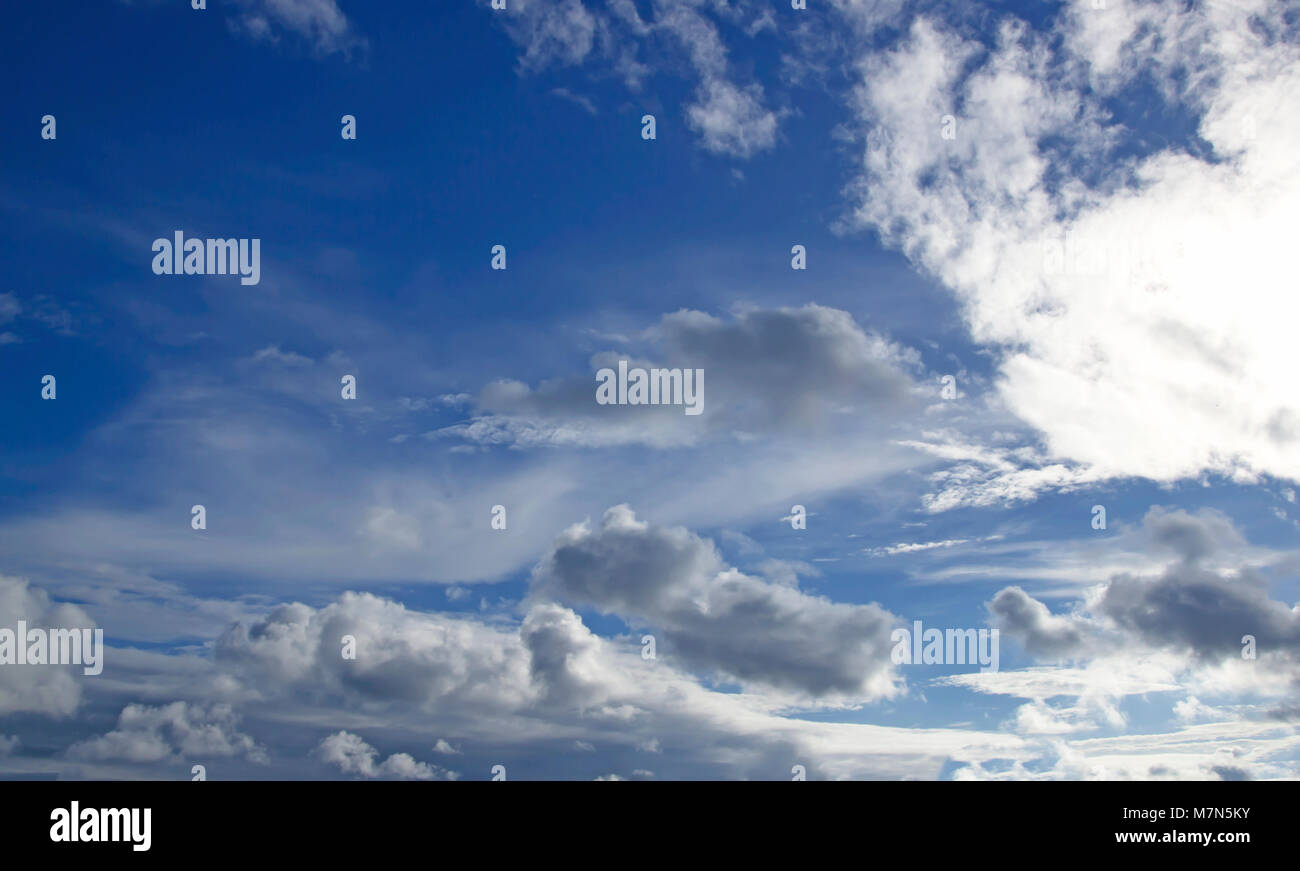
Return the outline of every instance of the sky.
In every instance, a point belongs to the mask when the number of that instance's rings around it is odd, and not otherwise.
[[[368,4],[346,0],[116,1],[66,10],[31,4],[9,16],[0,187],[0,777],[77,779],[760,780],[1286,779],[1300,775],[1300,432],[1293,229],[1300,221],[1300,6],[1275,0],[806,0],[453,0]],[[701,371],[701,406],[599,403],[600,371],[620,366]],[[102,669],[6,661],[3,631],[27,627],[103,629]],[[258,239],[257,281],[230,274],[157,274],[155,241]],[[923,628],[996,635],[996,661],[900,662],[897,632]]]

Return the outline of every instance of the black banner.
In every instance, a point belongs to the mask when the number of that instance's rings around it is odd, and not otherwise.
[[[829,850],[854,850],[869,858],[881,850],[907,850],[923,860],[1046,851],[1045,856],[1107,854],[1183,860],[1193,852],[1229,861],[1244,851],[1284,849],[1291,838],[1295,787],[1281,784],[981,783],[646,784],[634,789],[520,781],[504,784],[213,782],[6,783],[1,790],[4,854],[71,860],[90,855],[132,860],[150,857],[250,858],[259,854],[368,859],[393,851],[442,850],[455,844],[498,857],[552,853],[625,857],[698,855],[811,856]]]

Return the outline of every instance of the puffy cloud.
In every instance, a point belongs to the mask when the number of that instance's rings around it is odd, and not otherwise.
[[[1040,700],[1035,700],[1018,708],[1009,726],[1014,731],[1025,734],[1065,734],[1097,730],[1099,720],[1113,726],[1122,726],[1125,722],[1117,707],[1108,699],[1094,697],[1088,700],[1091,704],[1060,706],[1051,706]]]
[[[763,88],[756,83],[742,89],[728,81],[714,79],[701,86],[697,101],[686,108],[689,124],[700,136],[704,147],[713,152],[746,158],[757,152],[771,148],[775,142],[778,125],[778,116],[764,106]]]
[[[66,716],[75,713],[81,701],[83,665],[55,665],[9,664],[0,667],[0,715],[28,712],[56,716]],[[54,602],[45,591],[31,586],[26,579],[0,576],[0,626],[14,631],[18,620],[25,621],[29,629],[74,628],[94,628],[98,624],[78,605]]]
[[[691,361],[687,365],[703,367],[711,377],[710,385],[722,391],[723,399],[757,408],[756,418],[768,426],[806,424],[835,412],[894,410],[906,405],[916,387],[909,373],[919,369],[920,357],[915,350],[898,345],[875,333],[863,330],[847,312],[811,303],[798,308],[756,309],[742,311],[729,321],[696,311],[684,310],[665,316],[652,333],[662,339],[667,359]]]
[[[805,432],[851,421],[879,427],[878,417],[892,423],[921,411],[921,391],[912,375],[920,370],[919,353],[860,327],[846,311],[808,303],[800,308],[746,309],[727,319],[687,309],[666,315],[642,334],[658,362],[647,362],[632,354],[604,352],[595,356],[590,374],[546,381],[534,389],[518,381],[501,381],[486,385],[477,398],[477,414],[470,422],[438,430],[430,437],[455,437],[486,444],[606,446],[624,444],[646,444],[658,447],[689,444],[722,434]],[[703,415],[687,417],[677,405],[600,406],[595,401],[595,370],[604,367],[616,368],[620,359],[630,366],[704,369]]]
[[[428,763],[419,762],[407,753],[396,753],[379,762],[378,751],[359,736],[344,730],[330,735],[323,739],[317,749],[317,753],[323,761],[338,768],[342,772],[370,779],[423,780],[445,779],[454,780],[458,775],[454,772],[449,772]]]
[[[1195,563],[1226,551],[1237,551],[1245,545],[1243,537],[1226,515],[1214,509],[1206,509],[1194,515],[1183,509],[1168,509],[1161,506],[1153,506],[1143,519],[1143,530],[1157,549],[1173,553],[1185,563]]]
[[[1042,659],[1064,660],[1078,656],[1088,649],[1088,630],[1069,618],[1052,615],[1044,604],[1032,598],[1020,588],[1014,586],[1000,590],[988,607],[1003,634],[1022,643],[1029,653]]]
[[[303,705],[325,723],[356,716],[359,729],[368,723],[424,735],[431,726],[449,735],[473,735],[476,742],[537,745],[547,739],[581,751],[620,745],[664,754],[663,759],[726,776],[787,778],[791,758],[801,759],[816,776],[936,776],[950,754],[980,760],[1019,745],[1018,738],[957,730],[915,730],[806,721],[787,716],[792,691],[731,693],[712,691],[675,665],[680,658],[664,652],[656,661],[642,660],[639,645],[595,636],[574,611],[553,602],[535,601],[514,629],[412,611],[373,596],[347,594],[321,610],[302,605],[285,606],[251,627],[238,626],[217,645],[217,665],[234,669],[242,683],[258,688],[262,706]],[[747,654],[764,667],[765,678],[796,680],[803,695],[807,685],[842,684],[856,696],[889,690],[889,618],[875,606],[839,606],[753,579],[745,604],[778,616],[785,606],[798,622],[777,635],[758,634],[748,642],[730,637],[719,648],[729,661]],[[744,624],[766,631],[765,618],[726,611],[739,600],[724,591],[717,599],[716,628],[725,634]],[[336,639],[347,630],[358,638],[358,660],[342,661]],[[669,532],[689,550],[712,549],[687,533]],[[338,752],[359,746],[355,740],[334,738]],[[350,752],[356,766],[365,766],[365,752]],[[716,669],[717,652],[709,649],[708,669]],[[654,538],[645,543],[648,552],[664,545]],[[793,652],[770,646],[794,642]],[[673,602],[680,593],[667,591],[666,601]],[[802,661],[826,655],[831,661]],[[858,665],[874,674],[853,673]],[[808,620],[821,620],[812,633]]]
[[[1300,222],[1300,159],[1292,145],[1300,133],[1288,96],[1300,86],[1300,51],[1282,5],[1253,0],[1238,3],[1122,2],[1099,14],[1082,1],[1068,5],[1049,32],[1034,31],[1007,17],[990,47],[926,16],[915,19],[906,38],[892,50],[863,56],[852,106],[861,120],[862,168],[854,200],[854,221],[874,229],[954,290],[975,341],[1001,349],[999,394],[1009,409],[1043,434],[1049,455],[1099,474],[1171,480],[1212,471],[1250,481],[1261,474],[1300,479],[1300,404],[1289,373],[1297,300],[1279,284],[1289,274],[1287,228]],[[1195,116],[1199,145],[1154,147],[1112,112],[1150,96],[1141,89],[1153,80],[1170,109]],[[955,136],[943,137],[944,115],[954,116]],[[1041,489],[1069,479],[1054,475],[1036,483]]]
[[[1170,550],[1177,559],[1155,578],[1123,574],[1112,578],[1089,608],[1148,645],[1192,652],[1195,657],[1211,661],[1241,658],[1244,635],[1254,636],[1259,650],[1300,661],[1300,607],[1291,607],[1270,597],[1268,580],[1251,565],[1216,566],[1221,554],[1238,551],[1245,543],[1228,517],[1209,509],[1196,514],[1155,507],[1144,517],[1144,528],[1157,546]]]
[[[164,706],[128,705],[121,711],[116,729],[102,736],[72,745],[67,754],[74,759],[152,763],[181,758],[228,757],[241,756],[255,762],[268,761],[264,750],[249,736],[238,731],[239,717],[228,704],[207,705],[178,701]]]
[[[94,712],[119,712],[117,727],[106,735],[84,737],[89,720],[70,721],[56,732],[42,730],[40,743],[69,746],[68,752],[42,758],[40,770],[72,777],[169,777],[198,757],[224,758],[227,775],[258,776],[259,764],[274,756],[277,776],[320,777],[322,769],[304,752],[341,731],[357,736],[379,728],[391,739],[425,744],[431,731],[455,739],[468,765],[484,764],[483,747],[510,754],[527,773],[537,755],[569,752],[593,761],[587,777],[617,769],[617,750],[655,753],[660,777],[787,778],[793,759],[807,766],[810,778],[938,777],[952,758],[975,763],[1019,752],[1021,738],[960,729],[915,729],[805,720],[790,714],[790,693],[724,692],[706,687],[671,655],[647,662],[635,640],[599,638],[569,609],[551,602],[534,602],[517,621],[421,613],[372,595],[345,594],[322,608],[286,603],[260,618],[240,621],[217,643],[214,657],[123,650],[113,679],[92,683]],[[344,737],[330,740],[332,770],[356,776],[422,776],[422,763],[400,753],[386,759],[367,753],[368,743]],[[342,660],[341,635],[357,636],[358,659]],[[176,701],[158,705],[112,703],[124,697],[155,698],[163,694]],[[31,771],[31,756],[0,762],[2,771]],[[258,743],[240,727],[241,721],[255,725]],[[303,732],[318,731],[304,748]]]
[[[266,687],[270,693],[289,687],[308,697],[374,706],[402,704],[418,708],[463,703],[469,710],[511,709],[530,701],[535,695],[529,676],[529,659],[515,634],[476,621],[444,615],[410,611],[398,603],[368,594],[345,593],[335,602],[319,610],[297,603],[278,607],[263,619],[250,625],[236,623],[218,641],[215,652],[218,661],[231,667],[254,687]],[[343,636],[356,638],[356,659],[343,658]]]
[[[627,505],[608,509],[598,530],[584,523],[568,529],[534,571],[534,592],[576,605],[586,605],[642,621],[661,629],[672,653],[693,668],[716,672],[748,684],[764,685],[812,697],[872,699],[894,694],[896,677],[889,656],[893,616],[876,605],[840,604],[804,593],[792,586],[749,576],[725,564],[712,543],[683,528],[659,528],[638,520]]]
[[[1259,654],[1296,680],[1300,676],[1295,667],[1300,660],[1300,606],[1292,607],[1270,597],[1268,582],[1258,569],[1248,564],[1220,565],[1225,554],[1238,555],[1245,542],[1226,516],[1209,509],[1195,514],[1155,506],[1144,516],[1142,533],[1152,548],[1171,554],[1174,559],[1154,574],[1119,573],[1090,591],[1077,614],[1065,617],[1050,614],[1048,608],[1015,586],[999,591],[989,608],[1008,636],[1021,641],[1029,653],[1048,660],[1097,655],[1108,649],[1165,650],[1191,659],[1185,664],[1201,667],[1242,660],[1243,636],[1254,636]]]
[[[1300,611],[1269,597],[1267,581],[1248,569],[1232,574],[1223,574],[1186,564],[1172,567],[1156,579],[1121,575],[1111,580],[1095,609],[1150,645],[1189,650],[1197,656],[1216,660],[1241,655],[1244,635],[1254,635],[1259,646],[1268,651],[1284,651],[1294,656],[1300,652]]]

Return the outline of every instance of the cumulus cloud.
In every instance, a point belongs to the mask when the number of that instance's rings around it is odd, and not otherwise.
[[[664,763],[758,778],[787,777],[791,758],[806,760],[811,773],[827,777],[937,776],[947,757],[985,759],[1019,745],[1019,738],[956,730],[921,730],[806,721],[788,716],[791,693],[720,692],[707,688],[667,651],[656,660],[642,660],[640,645],[596,636],[573,610],[555,602],[534,601],[513,629],[412,611],[373,596],[346,594],[322,609],[287,605],[253,625],[237,627],[217,646],[217,666],[231,670],[243,687],[256,689],[262,704],[304,706],[329,719],[383,715],[385,727],[426,735],[431,725],[446,734],[474,734],[477,742],[529,743],[553,740],[582,753],[616,745],[661,754]],[[731,664],[747,654],[776,680],[795,679],[801,687],[839,684],[853,689],[852,697],[887,689],[888,681],[877,663],[889,664],[888,620],[876,606],[840,606],[750,579],[735,596],[728,576],[713,599],[721,644],[708,654],[707,668],[716,670],[719,653]],[[727,611],[732,604],[768,608],[772,617],[803,611],[784,633],[737,640],[732,631],[745,625],[766,629],[765,619]],[[335,759],[350,759],[355,773],[379,769],[378,755],[369,756],[356,738],[333,738]],[[357,660],[342,661],[337,639],[347,630],[358,638]],[[829,639],[817,643],[806,620],[821,619],[817,629]],[[866,679],[852,671],[856,664],[877,672]],[[701,547],[679,536],[689,551]],[[790,641],[792,652],[772,646]],[[651,537],[646,549],[663,546]],[[708,623],[686,628],[701,633]],[[826,655],[830,662],[804,661]]]
[[[757,152],[771,148],[775,142],[778,125],[778,116],[764,107],[764,92],[760,85],[752,84],[742,89],[728,81],[713,79],[702,85],[696,102],[687,107],[688,122],[700,137],[704,147],[713,152],[746,158]]]
[[[83,667],[79,665],[56,665],[8,664],[0,668],[0,715],[29,712],[54,716],[66,716],[75,713],[81,701]],[[26,579],[0,576],[0,626],[15,631],[17,620],[24,620],[29,628],[51,629],[94,628],[97,624],[80,606],[54,602],[44,590],[31,586]]]
[[[989,604],[989,611],[1003,634],[1022,643],[1027,651],[1040,659],[1059,660],[1069,659],[1084,653],[1088,648],[1088,630],[1069,618],[1053,615],[1044,604],[1034,599],[1018,587],[1009,587],[1000,591]]]
[[[1281,284],[1289,273],[1287,229],[1300,221],[1300,160],[1294,148],[1300,122],[1288,105],[1300,82],[1300,50],[1282,4],[1253,0],[1232,3],[1116,2],[1101,15],[1082,0],[1066,6],[1049,31],[1036,31],[1007,16],[991,46],[933,18],[917,16],[903,42],[888,51],[863,55],[851,104],[860,121],[861,173],[853,195],[853,222],[875,230],[957,293],[974,340],[1000,349],[998,392],[1010,410],[1041,432],[1050,456],[1095,475],[1142,476],[1164,481],[1213,472],[1251,481],[1261,474],[1300,479],[1300,403],[1290,377],[1296,300]],[[1154,145],[1112,113],[1127,100],[1153,100],[1196,117],[1199,141]],[[1069,479],[1069,471],[1035,482],[1041,489]]]
[[[790,585],[749,576],[724,563],[713,544],[683,528],[659,528],[638,520],[628,506],[617,506],[607,511],[598,529],[583,523],[566,530],[533,573],[534,592],[559,600],[641,620],[661,630],[673,654],[692,667],[718,673],[751,684],[765,685],[813,697],[840,697],[856,700],[886,697],[896,692],[896,676],[889,658],[894,617],[878,606],[838,604],[803,592]]]
[[[937,683],[1020,700],[996,736],[965,729],[897,729],[790,717],[791,704],[871,702],[901,691],[888,659],[891,615],[876,605],[844,605],[801,591],[802,560],[766,559],[749,574],[723,562],[711,542],[683,527],[648,524],[621,505],[549,542],[523,607],[482,617],[424,613],[374,595],[349,593],[318,607],[289,602],[240,621],[215,644],[214,659],[129,652],[103,692],[119,711],[121,693],[215,692],[256,714],[259,741],[272,723],[317,724],[316,760],[349,777],[432,779],[451,775],[404,752],[385,756],[360,736],[383,723],[385,741],[452,736],[471,758],[482,744],[653,754],[657,770],[786,777],[791,759],[806,760],[818,777],[937,775],[956,766],[959,777],[1294,777],[1299,611],[1270,593],[1270,573],[1248,560],[1246,540],[1223,514],[1152,509],[1136,534],[1147,550],[1118,572],[1107,544],[1076,547],[1100,584],[1056,611],[1018,586],[1003,588],[987,605],[992,621],[1034,658],[1076,665],[951,676]],[[1031,446],[983,446],[968,432],[934,429],[896,442],[947,462],[923,508],[983,507],[1132,474],[1167,480],[1214,471],[1249,481],[1262,474],[1296,478],[1297,407],[1289,381],[1294,301],[1279,284],[1297,200],[1295,26],[1275,4],[1112,0],[1106,15],[1070,2],[1039,32],[1003,15],[991,35],[929,17],[930,3],[905,20],[901,1],[832,0],[853,27],[860,85],[851,96],[862,159],[851,216],[953,288],[976,341],[995,350],[997,398],[1043,438]],[[636,354],[601,353],[591,361],[705,368],[707,417],[692,421],[675,408],[596,408],[591,372],[535,385],[506,380],[444,401],[471,406],[473,419],[430,436],[513,446],[691,445],[829,430],[853,433],[852,452],[923,405],[918,354],[860,326],[846,311],[809,307],[673,313],[628,341]],[[637,89],[654,69],[688,76],[682,116],[707,151],[743,158],[773,147],[780,137],[782,93],[740,76],[722,32],[778,33],[769,3],[683,0],[513,0],[499,20],[520,46],[522,71],[599,63]],[[469,497],[449,500],[387,482],[341,488],[366,493],[338,523],[312,517],[291,535],[297,547],[238,548],[256,572],[414,577],[420,564],[476,582],[507,568],[426,550],[435,540],[468,540]],[[263,760],[233,707],[190,700],[124,708],[114,731],[72,744],[64,764],[166,765],[192,753]],[[277,431],[236,395],[223,405],[189,372],[138,420],[175,413],[179,394],[208,407],[191,440],[204,462],[272,469],[301,454],[322,421]],[[719,503],[854,477],[829,438],[769,463],[775,451],[712,469],[650,510],[680,522],[684,503],[717,522]],[[334,0],[244,0],[241,27],[259,37],[295,32],[324,54],[357,42]],[[74,678],[48,669],[35,681],[0,670],[0,713],[68,714],[83,692]],[[254,344],[236,366],[291,396],[331,395],[309,357]],[[1079,739],[1086,732],[1124,727],[1123,696],[1150,695],[1187,726],[1172,732]],[[104,519],[71,543],[61,516],[41,539],[14,525],[6,539],[60,554],[128,539]],[[1196,136],[1172,144],[1143,138],[1131,101],[1193,117]],[[660,660],[644,662],[633,639],[601,637],[583,622],[588,607],[660,636]],[[0,579],[0,613],[82,614],[19,582]],[[867,550],[878,556],[947,551],[981,540],[966,528],[954,535]],[[902,43],[881,52],[861,38],[897,17]],[[1253,692],[1283,700],[1265,711],[1222,704],[1220,696]],[[622,779],[625,763],[595,756],[586,776]],[[567,479],[546,490],[519,484],[553,513]],[[407,417],[436,409],[432,399],[394,398]],[[176,567],[222,556],[187,542]],[[762,467],[787,469],[784,488],[753,481]],[[285,518],[328,502],[277,484],[299,501]],[[0,293],[0,325],[29,310]],[[1240,658],[1241,635],[1257,637],[1261,661]],[[129,536],[147,553],[173,536]],[[817,478],[795,463],[814,454],[825,468]],[[739,682],[743,692],[716,691],[704,677]],[[341,658],[343,635],[357,638],[358,659]],[[329,454],[306,456],[307,482]],[[559,523],[525,550],[533,560]],[[630,463],[609,475],[628,487]],[[1058,581],[1071,561],[1054,553]],[[459,751],[439,737],[433,752]],[[0,757],[17,742],[0,735]]]
[[[369,779],[417,780],[456,779],[457,775],[425,762],[419,762],[407,753],[396,753],[379,762],[377,750],[358,735],[343,730],[328,736],[318,745],[317,752],[321,759],[345,773]]]
[[[266,753],[251,737],[238,731],[239,717],[228,704],[207,705],[178,701],[164,706],[128,705],[121,711],[116,729],[102,736],[72,745],[67,754],[75,759],[148,763],[178,759],[182,756],[189,758],[241,756],[255,762],[268,762]]]
[[[810,432],[850,421],[877,428],[919,412],[922,392],[914,377],[922,368],[919,353],[859,326],[846,311],[813,304],[795,308],[749,309],[726,319],[688,309],[666,315],[641,335],[653,362],[635,354],[603,352],[593,357],[591,373],[547,381],[534,388],[514,380],[488,384],[476,399],[476,414],[469,422],[435,431],[429,437],[462,439],[487,444],[530,446],[647,444],[658,447],[691,444],[719,435]],[[630,366],[704,369],[703,415],[687,416],[679,405],[600,406],[595,402],[596,370],[616,367],[621,359]]]
[[[1053,615],[1046,606],[1015,586],[998,592],[989,609],[1008,636],[1021,642],[1032,655],[1051,660],[1097,655],[1108,650],[1164,650],[1185,658],[1187,668],[1242,662],[1243,636],[1254,637],[1259,657],[1293,681],[1300,678],[1300,606],[1290,606],[1271,597],[1266,576],[1250,564],[1222,565],[1224,553],[1235,553],[1245,542],[1226,516],[1209,509],[1194,513],[1155,506],[1143,518],[1143,537],[1172,558],[1155,574],[1118,573],[1091,590],[1077,612],[1067,616]]]
[[[1244,635],[1252,635],[1265,650],[1300,654],[1300,611],[1269,597],[1267,581],[1248,569],[1229,574],[1210,571],[1195,565],[1182,564],[1153,579],[1127,576],[1113,578],[1096,606],[1099,612],[1149,644],[1189,650],[1197,656],[1215,660],[1241,655]]]
[[[515,634],[478,622],[442,614],[414,612],[397,603],[368,594],[347,593],[321,610],[302,604],[282,605],[254,624],[235,623],[217,642],[215,653],[218,661],[231,667],[251,685],[272,692],[288,687],[308,697],[379,707],[398,704],[427,708],[435,704],[464,704],[467,710],[512,709],[535,697],[528,671],[529,659]],[[342,638],[347,634],[356,638],[356,659],[342,658]]]

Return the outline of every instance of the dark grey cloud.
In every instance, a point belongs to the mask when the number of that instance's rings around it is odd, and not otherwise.
[[[1293,655],[1300,652],[1300,612],[1269,596],[1268,581],[1255,569],[1243,563],[1223,567],[1219,564],[1241,559],[1237,553],[1246,543],[1229,518],[1209,508],[1194,514],[1156,506],[1143,519],[1144,531],[1158,550],[1172,551],[1179,559],[1154,578],[1123,574],[1111,579],[1093,610],[1151,646],[1188,650],[1200,659],[1215,660],[1241,656],[1243,635],[1255,636],[1258,651],[1280,651]]]
[[[1244,769],[1239,767],[1219,765],[1220,766],[1214,766],[1210,769],[1223,781],[1243,781],[1252,779],[1249,773]]]
[[[1243,635],[1254,635],[1259,649],[1300,652],[1300,613],[1269,597],[1267,582],[1254,571],[1244,567],[1232,573],[1222,573],[1187,564],[1174,565],[1155,579],[1123,575],[1112,578],[1097,606],[1097,611],[1152,646],[1189,650],[1198,657],[1214,660],[1241,656]]]
[[[1019,587],[1009,587],[1000,591],[988,606],[996,624],[1004,635],[1021,643],[1029,654],[1044,660],[1065,660],[1085,654],[1089,649],[1089,628],[1070,618],[1053,615],[1044,604],[1032,598]]]
[[[1300,654],[1300,610],[1270,597],[1268,580],[1245,560],[1245,540],[1225,514],[1209,509],[1194,513],[1155,506],[1145,515],[1141,532],[1154,556],[1171,554],[1176,558],[1155,575],[1124,573],[1113,575],[1089,601],[1085,612],[1067,617],[1052,615],[1046,606],[1015,586],[1000,591],[989,607],[1008,635],[1022,642],[1029,653],[1049,660],[1096,654],[1106,646],[1138,646],[1182,652],[1202,661],[1217,662],[1242,656],[1244,635],[1255,637],[1257,655],[1274,654],[1290,660]]]
[[[749,576],[724,563],[712,543],[683,528],[661,528],[639,521],[628,506],[617,506],[607,511],[599,528],[593,530],[584,524],[567,530],[533,572],[534,593],[639,621],[662,633],[671,652],[690,667],[734,678],[744,683],[765,685],[813,697],[840,696],[867,699],[888,695],[893,689],[890,632],[896,618],[879,606],[840,604],[804,593],[795,587]]]
[[[919,365],[919,355],[859,326],[848,312],[810,303],[802,307],[744,311],[729,320],[699,312],[684,310],[664,316],[656,331],[662,338],[666,359],[707,370],[714,393],[748,419],[768,426],[807,425],[838,411],[863,411],[900,406],[910,398],[914,384],[907,371]]]
[[[1144,531],[1157,548],[1172,551],[1187,562],[1194,562],[1215,553],[1243,546],[1246,542],[1227,516],[1212,509],[1206,509],[1194,515],[1182,509],[1170,510],[1160,506],[1153,506],[1143,520]]]
[[[527,652],[519,645],[516,634],[471,620],[446,615],[411,612],[395,602],[368,594],[347,593],[321,610],[297,603],[280,606],[259,622],[234,624],[216,643],[215,660],[250,687],[270,693],[291,692],[303,699],[375,708],[406,706],[417,708],[463,704],[467,710],[486,712],[512,709],[528,702],[534,694],[529,681]],[[343,656],[343,636],[355,638],[356,659]]]
[[[920,371],[920,354],[859,326],[848,312],[811,303],[802,307],[742,311],[727,319],[688,309],[669,314],[641,334],[639,351],[604,351],[592,357],[590,372],[543,381],[535,388],[511,379],[488,383],[477,396],[472,420],[430,433],[428,437],[455,437],[486,444],[593,446],[636,443],[660,446],[694,443],[711,435],[805,433],[839,425],[873,433],[920,410],[924,397],[912,375]],[[630,366],[704,370],[703,415],[685,416],[681,405],[600,406],[595,400],[595,371],[603,367],[616,368],[622,359]]]

